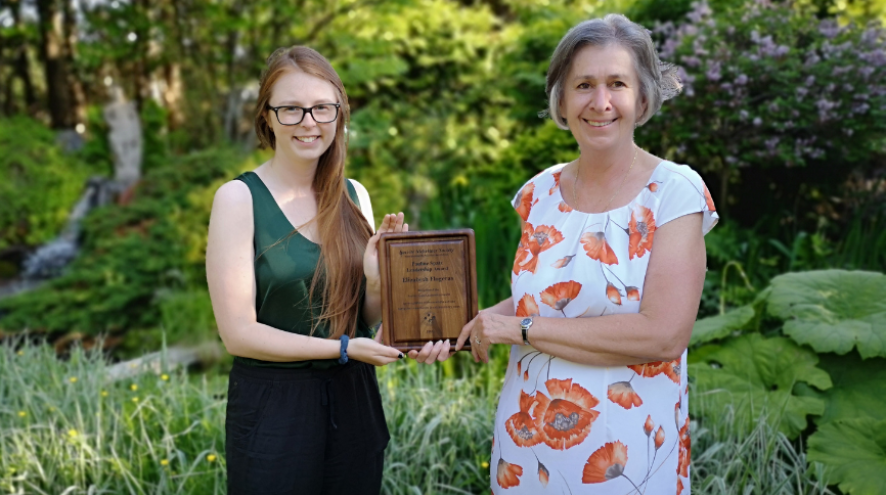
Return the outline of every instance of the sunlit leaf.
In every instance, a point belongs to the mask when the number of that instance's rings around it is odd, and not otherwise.
[[[743,329],[755,316],[754,308],[750,305],[735,309],[722,315],[718,315],[698,320],[694,325],[689,345],[692,346],[723,338],[735,331]]]
[[[873,272],[834,270],[825,270],[781,275],[773,279],[768,308],[769,313],[785,320],[784,333],[800,344],[808,344],[818,352],[833,352],[844,354],[856,347],[863,358],[875,356],[886,357],[886,275]]]
[[[886,419],[859,418],[837,420],[822,426],[808,440],[808,458],[810,462],[821,462],[825,467],[824,478],[828,484],[837,484],[842,492],[852,495],[882,495],[886,482]]]

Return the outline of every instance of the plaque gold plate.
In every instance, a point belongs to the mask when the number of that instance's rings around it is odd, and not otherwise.
[[[453,347],[462,329],[478,312],[476,280],[476,257],[474,233],[472,229],[386,233],[381,235],[378,246],[382,291],[383,342],[402,351],[422,348],[427,342],[448,339]],[[470,349],[470,343],[466,341],[464,349]]]

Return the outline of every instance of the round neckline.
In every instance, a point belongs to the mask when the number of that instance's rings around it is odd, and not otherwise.
[[[567,203],[561,189],[564,187],[564,182],[560,179],[556,188],[557,193],[560,197],[560,201],[570,208],[570,213],[576,212],[586,215],[605,215],[628,207],[637,201],[647,187],[649,182],[656,174],[661,166],[669,160],[662,159],[655,167],[647,180],[647,185],[642,188],[627,204],[601,212],[597,212],[591,213],[580,210]],[[563,163],[558,172],[562,172],[566,166],[571,162]]]
[[[295,228],[292,223],[283,211],[276,199],[270,190],[259,175],[253,171],[245,172],[253,175],[264,190],[269,196],[277,211],[289,227],[291,231],[294,231],[297,236],[311,244],[312,244],[318,247],[321,245],[313,241],[302,234],[299,229]]]

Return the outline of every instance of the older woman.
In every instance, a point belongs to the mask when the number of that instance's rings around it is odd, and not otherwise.
[[[562,493],[674,495],[688,493],[689,440],[687,402],[686,352],[703,285],[706,260],[703,236],[717,221],[714,205],[702,180],[690,167],[663,160],[639,148],[633,141],[634,128],[647,122],[667,99],[680,91],[674,68],[660,64],[648,31],[619,14],[579,23],[566,34],[554,52],[547,76],[549,113],[558,126],[571,132],[581,152],[577,160],[548,168],[525,184],[512,201],[522,220],[522,235],[513,267],[511,297],[480,313],[461,333],[457,349],[470,337],[475,360],[486,360],[490,344],[511,344],[510,359],[495,421],[491,468],[493,493]]]

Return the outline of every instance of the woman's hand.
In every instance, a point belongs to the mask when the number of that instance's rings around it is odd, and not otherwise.
[[[480,311],[475,318],[466,324],[460,334],[455,347],[456,351],[461,350],[465,343],[470,337],[471,349],[475,362],[483,361],[488,364],[488,350],[490,345],[497,343],[517,345],[522,345],[522,334],[520,330],[521,317],[504,316],[488,310]]]
[[[387,214],[375,234],[369,240],[364,255],[363,266],[368,288],[379,290],[380,286],[380,277],[377,245],[381,234],[387,232],[408,232],[408,224],[404,223],[404,214],[401,212],[397,214]]]
[[[386,365],[403,358],[405,356],[398,350],[381,343],[381,331],[379,330],[373,339],[363,337],[351,339],[348,344],[348,352],[349,359],[353,359],[377,366],[381,366]]]
[[[408,352],[408,356],[420,363],[429,364],[439,361],[441,362],[447,360],[450,356],[451,345],[448,339],[444,339],[435,343],[432,341],[427,342],[420,351],[415,350],[411,350]]]

